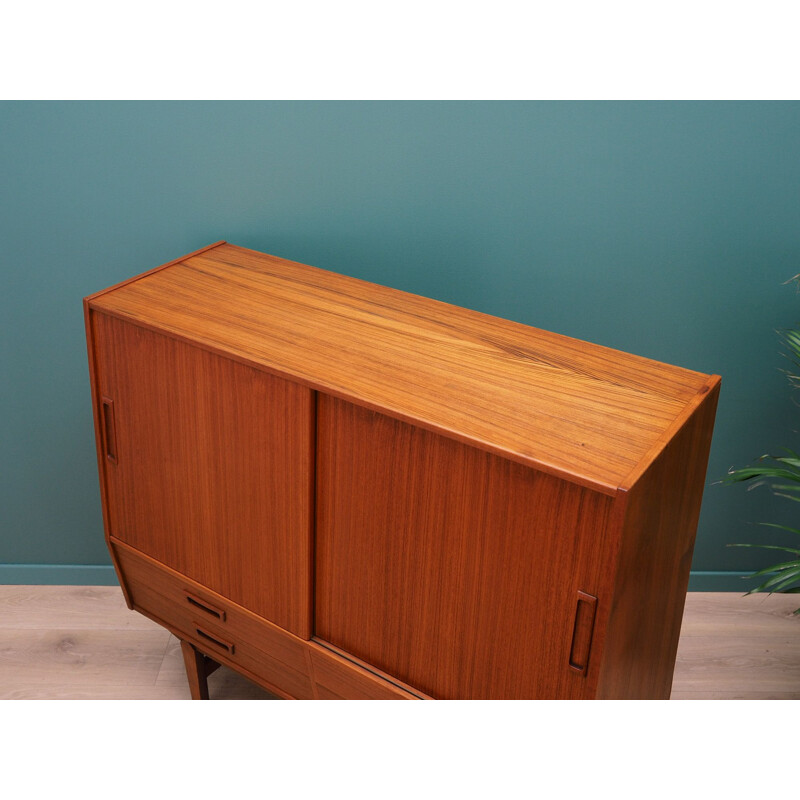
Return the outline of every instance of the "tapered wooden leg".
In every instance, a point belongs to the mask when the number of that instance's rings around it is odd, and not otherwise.
[[[209,700],[207,677],[221,665],[198,650],[188,642],[181,640],[181,647],[191,694],[192,700]]]

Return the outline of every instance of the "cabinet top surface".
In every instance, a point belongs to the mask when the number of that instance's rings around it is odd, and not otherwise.
[[[88,298],[90,307],[181,338],[336,396],[341,397],[588,486],[613,494],[662,446],[718,378],[683,369],[283,259],[222,243]]]

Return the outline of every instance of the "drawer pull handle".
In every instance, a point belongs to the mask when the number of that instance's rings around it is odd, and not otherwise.
[[[587,667],[591,650],[597,603],[597,598],[578,590],[578,597],[569,662],[569,666],[577,672],[584,673]]]
[[[208,633],[196,625],[195,629],[197,636],[207,641],[231,655],[234,655],[234,644],[226,642]]]
[[[217,608],[194,595],[188,592],[184,592],[184,595],[187,602],[193,606],[212,616],[220,621],[224,622],[226,618],[225,611]]]
[[[102,436],[103,445],[106,459],[114,465],[118,464],[113,400],[104,396],[101,398]]]

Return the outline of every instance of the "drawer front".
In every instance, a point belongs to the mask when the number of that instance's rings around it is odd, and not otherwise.
[[[299,699],[310,699],[314,696],[308,666],[305,642],[275,626],[181,575],[123,544],[112,541],[134,608],[162,622],[180,637],[191,642],[208,655],[234,668],[240,668],[284,693]]]

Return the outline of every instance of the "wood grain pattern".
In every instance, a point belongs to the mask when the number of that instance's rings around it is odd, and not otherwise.
[[[318,418],[316,582],[316,636],[436,698],[579,698],[592,696],[598,673],[594,658],[580,675],[569,666],[577,592],[584,591],[605,601],[611,569],[606,537],[611,502],[610,498],[339,400],[318,396]]]
[[[310,677],[307,672],[299,673],[276,659],[270,654],[256,648],[248,640],[232,641],[205,624],[201,629],[208,635],[202,636],[194,621],[181,618],[173,607],[162,598],[156,598],[156,602],[141,606],[135,605],[135,609],[171,632],[176,638],[189,643],[200,652],[222,665],[229,667],[275,695],[287,699],[312,699],[313,693]],[[224,647],[216,646],[214,641],[226,643]],[[194,682],[193,674],[188,674],[189,682]]]
[[[208,699],[204,655],[240,671],[278,695],[298,699],[337,698],[366,699],[419,699],[410,688],[393,683],[388,676],[382,675],[315,642],[307,642],[239,607],[121,542],[111,539],[118,559],[127,577],[134,609],[165,626],[183,641],[182,650],[193,699]],[[210,608],[224,612],[221,617],[210,616],[186,601],[187,595],[199,599]],[[204,637],[197,635],[198,626],[220,642],[236,644],[230,651],[216,647]]]
[[[124,578],[110,545],[109,501],[105,471],[106,463],[104,448],[104,434],[101,407],[101,395],[98,388],[99,384],[98,370],[90,305],[90,297],[83,299],[83,309],[86,340],[95,436],[96,454],[97,459],[105,540],[111,556],[113,565],[121,586],[124,598],[128,608],[132,608],[130,597]]]
[[[208,623],[219,629],[224,637],[249,641],[258,649],[299,672],[304,672],[307,668],[302,640],[293,634],[219,595],[123,543],[112,539],[112,545],[116,551],[119,562],[129,579],[133,601],[137,605],[147,607],[166,604],[174,610],[173,615],[188,623],[195,620]],[[188,593],[201,599],[209,606],[225,611],[224,620],[212,618],[185,600]]]
[[[98,371],[96,393],[114,400],[117,464],[101,457],[107,501],[107,525],[111,534],[213,590],[301,636],[310,636],[313,409],[313,395],[309,390],[244,365],[101,314],[91,314]]]
[[[225,244],[94,298],[90,307],[163,331],[334,395],[373,408],[547,472],[612,494],[658,444],[664,431],[680,419],[686,405],[706,385],[706,376],[416,296]]]
[[[207,679],[210,672],[208,665],[211,660],[186,641],[181,641],[181,648],[191,696],[192,700],[209,700],[209,695]],[[216,662],[212,662],[215,666],[219,666]]]
[[[92,403],[96,445],[105,537],[127,606],[132,608],[125,581],[118,564],[114,560],[115,556],[109,543],[110,529],[108,513],[109,507],[104,469],[104,461],[105,455],[103,451],[104,435],[99,394],[97,390],[98,382],[98,374],[90,307],[91,302],[104,295],[139,279],[167,268],[185,259],[185,257],[171,261],[88,296],[83,299],[83,309],[87,348],[89,376],[92,389]],[[192,252],[192,257],[226,243],[223,240]]]
[[[618,554],[603,652],[603,663],[598,688],[598,697],[644,699],[669,698],[699,514],[719,388],[718,382],[684,426],[670,441],[630,491],[621,493],[615,503],[615,520],[622,520],[617,546]]]
[[[128,581],[134,608],[164,625],[178,637],[189,643],[202,653],[235,669],[240,669],[271,690],[288,697],[310,699],[313,694],[303,640],[255,615],[129,547],[112,539],[120,563]],[[224,610],[224,619],[214,617],[185,601],[187,593],[202,599],[211,607]],[[197,685],[197,676],[190,671],[190,682]]]
[[[196,256],[225,244],[227,244],[223,239],[216,242],[198,249],[187,254],[155,267],[144,272],[126,279],[94,293],[84,298],[85,309],[90,302],[104,295],[117,290],[124,286],[156,273],[167,268],[184,261],[188,258]]]
[[[407,700],[424,699],[415,692],[401,686],[355,663],[352,659],[346,658],[323,645],[313,641],[308,644],[308,650],[310,654],[317,699],[382,700]]]

